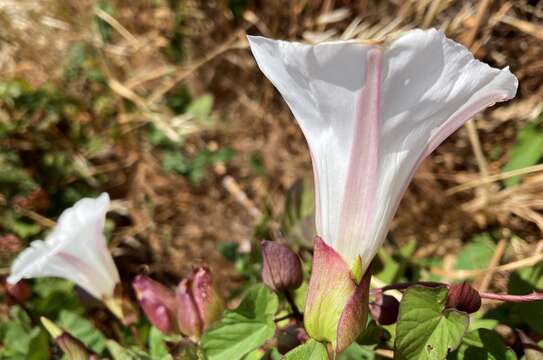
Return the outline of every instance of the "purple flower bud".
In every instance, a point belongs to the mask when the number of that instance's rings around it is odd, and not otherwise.
[[[380,325],[389,325],[393,324],[397,321],[399,310],[399,303],[397,299],[392,296],[388,295],[381,294],[377,294],[374,302],[370,302],[369,306],[372,316],[376,322]]]
[[[11,299],[18,303],[23,303],[30,299],[32,295],[32,291],[29,285],[25,281],[21,280],[14,284],[6,283],[6,289],[8,294]]]
[[[177,312],[177,320],[180,331],[187,336],[199,337],[208,326],[220,318],[224,310],[225,306],[224,301],[214,285],[209,268],[202,267],[195,270],[193,274],[188,278],[181,281],[176,290]]]
[[[192,283],[192,290],[195,303],[202,321],[203,329],[205,329],[212,323],[220,319],[225,307],[224,299],[222,298],[214,285],[209,269],[206,267],[201,267],[194,273]]]
[[[179,329],[184,335],[198,337],[202,334],[203,326],[192,292],[192,282],[190,278],[181,281],[176,290],[177,310],[177,321]]]
[[[473,313],[479,310],[481,306],[481,297],[477,290],[475,290],[472,286],[465,282],[461,284],[454,284],[449,286],[447,308],[454,308],[460,311],[468,313]]]
[[[176,330],[175,320],[176,316],[176,302],[174,292],[165,287],[161,284],[143,275],[139,275],[134,280],[132,284],[141,307],[145,313],[150,322],[161,331],[165,333],[170,333]]]
[[[276,292],[281,292],[298,288],[303,283],[303,277],[302,266],[299,258],[288,246],[270,241],[265,241],[261,242],[263,260],[262,275],[263,282],[271,289]]]

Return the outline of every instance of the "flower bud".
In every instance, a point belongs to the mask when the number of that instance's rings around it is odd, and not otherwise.
[[[314,249],[312,274],[310,280],[306,302],[304,316],[305,329],[310,337],[318,341],[323,341],[331,343],[335,353],[339,354],[355,340],[366,326],[368,314],[369,288],[371,276],[371,271],[367,270],[363,277],[358,270],[364,268],[361,264],[356,263],[350,268],[340,255],[331,247],[326,244],[320,237],[316,237]],[[359,256],[357,262],[361,261]]]
[[[261,243],[263,260],[262,275],[263,282],[271,289],[276,292],[281,292],[298,288],[303,283],[303,277],[302,266],[299,258],[288,246],[270,241],[264,241]]]
[[[138,275],[134,280],[132,284],[141,307],[152,324],[164,333],[170,333],[176,330],[176,305],[175,296],[173,292],[159,283],[143,275]]]
[[[11,299],[18,303],[23,303],[30,299],[32,295],[32,291],[29,285],[25,281],[21,280],[14,284],[6,283],[6,289],[8,294]]]
[[[370,302],[369,306],[373,319],[380,325],[389,325],[393,324],[397,321],[399,310],[399,303],[397,299],[392,296],[383,294],[377,294],[374,302]]]
[[[180,331],[185,335],[193,337],[199,337],[203,331],[203,325],[192,292],[192,282],[190,278],[181,281],[176,290],[177,312],[177,321]]]
[[[225,308],[225,304],[223,299],[214,285],[209,269],[206,267],[200,267],[194,274],[192,282],[192,289],[194,300],[202,321],[203,329],[204,330],[212,323],[220,319]]]
[[[225,305],[224,301],[214,285],[209,268],[202,267],[195,270],[192,276],[181,281],[176,290],[177,314],[177,322],[179,329],[183,334],[193,337],[199,337],[208,326],[219,319],[224,311]]]
[[[97,359],[96,357],[81,341],[59,327],[54,323],[45,317],[41,317],[41,321],[43,325],[63,352],[64,352],[66,359],[71,360],[82,360]]]
[[[461,284],[453,284],[449,286],[447,308],[454,308],[460,311],[468,313],[473,313],[479,310],[481,306],[481,298],[479,293],[472,286],[465,282]]]

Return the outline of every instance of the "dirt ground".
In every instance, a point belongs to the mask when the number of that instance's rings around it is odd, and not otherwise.
[[[543,173],[536,172],[526,175],[523,184],[513,189],[506,188],[497,180],[519,129],[535,116],[543,103],[543,3],[539,1],[489,1],[489,8],[481,10],[482,1],[432,1],[426,0],[388,1],[243,1],[109,1],[114,15],[101,11],[94,0],[59,2],[48,0],[2,0],[0,4],[1,24],[0,39],[0,77],[23,78],[34,86],[59,81],[59,66],[72,43],[81,40],[100,49],[98,59],[108,71],[108,83],[116,97],[117,115],[112,119],[127,130],[114,143],[104,161],[92,164],[102,170],[106,166],[111,181],[101,190],[110,192],[115,201],[116,230],[113,235],[114,252],[126,275],[145,271],[173,278],[187,273],[195,263],[208,263],[224,275],[223,287],[234,286],[238,280],[232,266],[216,251],[220,242],[236,242],[247,248],[263,212],[278,222],[284,209],[285,195],[298,178],[311,175],[311,166],[306,144],[287,107],[275,90],[259,71],[248,49],[245,34],[258,34],[275,38],[319,41],[334,37],[383,38],[388,34],[416,27],[437,27],[472,49],[477,57],[496,67],[509,66],[521,83],[516,100],[495,107],[476,118],[476,134],[481,143],[470,139],[468,130],[463,128],[443,144],[420,168],[401,205],[393,225],[394,248],[414,238],[417,242],[416,257],[443,256],[453,253],[474,234],[487,229],[502,229],[505,237],[513,233],[523,238],[527,245],[519,251],[518,257],[533,252],[541,238]],[[189,154],[201,149],[232,148],[236,154],[231,161],[215,164],[199,184],[194,185],[186,177],[163,172],[154,150],[141,143],[133,130],[145,122],[158,121],[168,126],[171,115],[164,106],[162,95],[181,83],[186,85],[193,95],[212,94],[214,99],[213,115],[219,120],[212,125],[191,129],[184,146]],[[182,35],[184,57],[181,63],[171,62],[163,52],[176,26]],[[113,27],[112,40],[105,44],[96,37],[96,16]],[[136,103],[136,110],[127,114],[123,99]],[[482,151],[482,158],[474,155],[474,147]],[[175,25],[178,14],[183,16],[181,25]],[[263,171],[255,171],[255,158]]]

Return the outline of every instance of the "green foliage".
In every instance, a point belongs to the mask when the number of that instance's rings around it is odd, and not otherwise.
[[[458,350],[448,356],[448,359],[455,360],[487,360],[513,360],[517,359],[515,353],[504,345],[503,340],[499,334],[493,331],[485,329],[479,329],[470,332],[465,335]]]
[[[231,360],[240,359],[246,354],[261,345],[275,334],[275,325],[273,317],[277,311],[278,305],[278,297],[274,294],[263,285],[259,284],[250,289],[237,309],[226,311],[222,320],[207,330],[202,338],[203,347],[205,354],[209,360]]]
[[[76,313],[64,310],[60,312],[56,324],[81,341],[90,349],[97,354],[101,354],[106,348],[106,337],[97,329],[94,326],[88,319]]]
[[[149,349],[150,355],[153,359],[162,360],[169,360],[173,358],[169,353],[169,351],[165,343],[165,341],[167,338],[162,332],[153,326],[150,331],[149,338]]]
[[[155,360],[149,356],[149,355],[142,351],[137,349],[128,349],[122,346],[114,340],[107,340],[106,345],[109,353],[114,360]]]
[[[469,325],[469,318],[467,314],[445,309],[448,292],[446,288],[427,288],[416,286],[408,289],[405,293],[401,302],[398,322],[396,330],[395,349],[395,357],[400,360],[429,359],[444,359],[448,353],[458,347]]]
[[[112,38],[113,32],[113,28],[107,22],[96,16],[95,19],[99,32],[104,42],[110,42]],[[106,0],[100,0],[97,5],[98,9],[99,9],[110,15],[113,15],[113,9],[110,3]]]
[[[211,117],[210,117],[214,101],[212,95],[206,94],[196,99],[189,104],[186,110],[187,113],[191,115],[197,120],[201,122],[207,122],[211,121]]]
[[[0,323],[0,336],[3,346],[0,347],[0,359],[27,360],[44,360],[48,359],[49,348],[47,335],[41,327],[33,326],[29,317],[21,307],[15,306],[10,309],[9,317],[9,321]]]
[[[416,241],[413,240],[408,242],[392,255],[383,249],[378,252],[378,257],[382,266],[375,269],[375,276],[385,283],[392,283],[400,281],[403,277],[409,262],[409,260],[416,248]]]
[[[236,21],[241,21],[243,18],[243,14],[249,3],[249,1],[247,0],[228,0],[228,5],[233,16]]]
[[[486,268],[495,251],[495,244],[492,239],[492,236],[488,233],[483,233],[473,237],[463,249],[458,256],[455,268],[460,270],[467,270],[482,269]]]
[[[543,301],[536,301],[525,303],[505,303],[487,313],[485,317],[495,319],[514,328],[527,328],[538,333],[543,333],[543,323],[541,320],[543,317]],[[509,278],[508,285],[508,293],[518,295],[523,295],[543,289],[543,262],[540,262],[534,266],[521,269],[512,273]]]
[[[287,360],[300,360],[325,359],[328,357],[326,347],[325,345],[317,341],[310,339],[310,340],[287,353],[284,359]]]
[[[539,117],[533,121],[528,123],[523,129],[519,131],[516,141],[509,154],[509,159],[502,169],[504,171],[510,171],[525,168],[537,164],[543,155],[543,131],[539,128],[543,120],[543,115],[539,115]],[[520,183],[520,177],[516,176],[505,180],[505,184],[509,187],[517,185]]]
[[[61,311],[81,312],[82,308],[74,290],[74,284],[71,282],[66,280],[54,278],[39,278],[34,280],[34,284],[33,288],[34,296],[30,303],[30,307],[33,312],[38,315],[47,317],[52,319],[56,319]]]

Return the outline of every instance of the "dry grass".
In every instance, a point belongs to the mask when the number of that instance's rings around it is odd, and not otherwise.
[[[272,87],[258,71],[247,49],[245,33],[315,42],[337,38],[381,39],[415,27],[436,27],[471,48],[477,57],[497,67],[509,66],[521,82],[516,100],[493,108],[477,118],[471,133],[463,128],[444,144],[421,167],[401,206],[393,226],[393,233],[399,244],[413,237],[418,241],[417,256],[444,255],[456,249],[474,233],[490,228],[505,228],[527,240],[521,250],[506,261],[516,261],[535,250],[543,228],[543,177],[540,166],[525,174],[522,186],[505,189],[499,181],[510,175],[500,173],[508,152],[495,159],[487,157],[496,144],[510,148],[518,130],[541,109],[543,98],[543,5],[536,1],[387,0],[343,1],[250,1],[241,19],[235,21],[226,1],[184,1],[180,7],[184,17],[185,61],[181,64],[173,64],[162,54],[176,16],[166,2],[136,1],[111,1],[116,11],[113,16],[96,9],[93,1],[71,1],[61,6],[51,1],[0,1],[0,76],[23,77],[33,84],[54,81],[58,74],[58,65],[73,40],[85,40],[96,48],[109,85],[119,99],[129,99],[139,110],[129,113],[123,110],[123,101],[117,101],[119,116],[115,119],[123,128],[123,139],[112,148],[111,163],[86,165],[90,175],[103,172],[115,175],[109,190],[119,200],[117,211],[128,215],[132,221],[115,233],[116,254],[133,265],[133,255],[146,264],[149,272],[184,273],[197,262],[209,262],[225,270],[226,278],[233,280],[231,268],[215,251],[218,241],[235,241],[246,244],[252,235],[258,212],[268,207],[273,218],[281,214],[285,193],[299,177],[310,173],[310,163],[305,143],[286,106]],[[190,186],[185,178],[162,173],[155,155],[137,141],[132,132],[150,121],[172,138],[188,134],[188,149],[230,147],[239,155],[226,166],[219,166],[197,187]],[[164,104],[164,93],[183,82],[196,94],[212,93],[216,100],[215,112],[223,121],[210,128],[195,127],[190,118],[175,117]],[[114,28],[113,41],[103,44],[93,25],[93,13]],[[267,176],[256,176],[249,165],[250,155],[260,151]],[[142,249],[152,250],[142,257]]]

